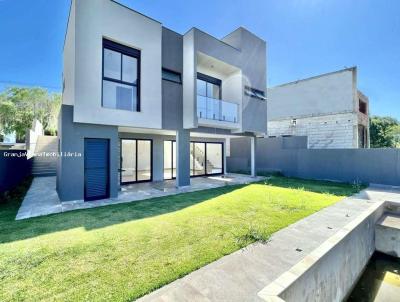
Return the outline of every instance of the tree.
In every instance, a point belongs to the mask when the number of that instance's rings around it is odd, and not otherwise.
[[[57,126],[56,123],[57,117],[61,104],[61,98],[60,94],[53,93],[51,94],[46,90],[42,88],[30,88],[10,87],[0,94],[0,132],[7,134],[15,131],[18,139],[21,140],[25,137],[26,130],[30,128],[34,119],[39,120],[42,124],[44,129],[50,132],[55,132]]]
[[[395,146],[396,148],[400,148],[400,124],[394,127],[392,132],[394,136],[395,142]]]
[[[385,117],[373,116],[370,120],[370,130],[371,148],[393,148],[397,147],[400,143],[400,125],[399,121],[394,118],[390,117]]]

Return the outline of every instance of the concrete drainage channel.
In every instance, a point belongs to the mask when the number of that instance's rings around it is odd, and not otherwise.
[[[396,202],[382,201],[374,204],[308,255],[295,265],[259,292],[258,296],[265,301],[285,301],[289,302],[296,301],[341,301],[346,300],[363,272],[372,255],[377,251],[400,258],[400,203]]]

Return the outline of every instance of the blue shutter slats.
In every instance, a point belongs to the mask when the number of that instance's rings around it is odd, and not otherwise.
[[[85,139],[85,200],[93,200],[107,198],[109,197],[109,183],[108,179],[109,167],[109,141],[106,139]]]

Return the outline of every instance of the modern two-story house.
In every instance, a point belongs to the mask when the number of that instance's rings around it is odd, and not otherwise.
[[[229,150],[227,143],[231,137],[251,136],[252,150],[255,150],[255,137],[267,133],[267,106],[265,93],[266,75],[266,42],[244,28],[238,28],[220,40],[194,27],[182,35],[164,27],[161,23],[111,0],[72,0],[64,48],[63,97],[59,123],[59,148],[61,152],[57,167],[57,190],[61,200],[90,200],[117,197],[121,187],[127,184],[175,179],[177,186],[189,186],[191,177],[225,174],[225,159]],[[253,151],[251,172],[255,175],[255,160]]]

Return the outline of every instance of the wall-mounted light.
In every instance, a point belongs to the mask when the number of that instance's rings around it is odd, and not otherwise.
[[[291,122],[291,123],[294,128],[297,124],[297,119],[292,119]]]

